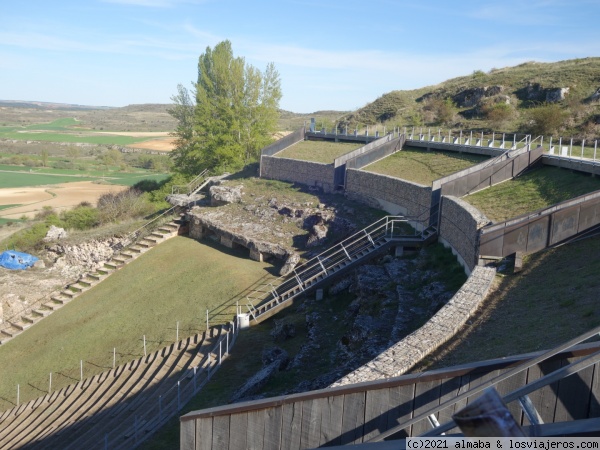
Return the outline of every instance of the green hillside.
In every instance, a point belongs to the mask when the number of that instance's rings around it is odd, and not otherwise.
[[[547,112],[556,122],[551,122],[548,131],[566,136],[572,135],[587,139],[597,139],[600,134],[600,58],[594,57],[550,63],[527,62],[514,67],[492,69],[488,72],[476,71],[469,75],[451,79],[437,85],[413,90],[398,90],[387,93],[359,110],[345,115],[341,120],[341,125],[350,127],[383,124],[390,126],[440,126],[465,129],[489,130],[511,132],[534,132],[539,125],[542,108],[551,108]]]

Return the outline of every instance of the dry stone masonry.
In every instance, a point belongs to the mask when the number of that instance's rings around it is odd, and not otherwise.
[[[402,375],[425,357],[449,340],[467,321],[480,305],[487,294],[495,275],[495,268],[475,267],[467,281],[446,305],[441,308],[426,324],[397,343],[368,363],[337,381],[329,387],[335,387],[395,377]]]

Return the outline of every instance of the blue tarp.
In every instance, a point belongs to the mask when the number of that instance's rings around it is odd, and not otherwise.
[[[8,269],[18,270],[22,270],[32,266],[38,259],[37,257],[21,252],[7,250],[0,254],[0,266],[4,267]]]

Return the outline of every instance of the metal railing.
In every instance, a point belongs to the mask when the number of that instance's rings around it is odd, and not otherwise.
[[[179,194],[183,194],[190,195],[196,191],[205,181],[205,179],[208,174],[208,169],[205,169],[191,181],[185,185],[172,185],[172,195]]]
[[[459,402],[501,382],[547,360],[555,355],[571,348],[580,343],[596,336],[600,333],[600,326],[591,330],[519,365],[450,399],[417,415],[413,418],[394,427],[380,434],[367,442],[380,442],[421,421],[428,420],[440,411],[453,406]],[[530,420],[535,420],[529,407],[529,403],[525,396],[532,392],[575,373],[600,361],[600,352],[596,352],[591,355],[548,374],[537,380],[504,396],[505,402],[517,400],[526,405],[523,409]],[[432,430],[426,432],[423,436],[437,436],[457,426],[451,421],[444,424],[434,426]]]
[[[289,274],[276,279],[246,297],[249,312],[255,321],[274,307],[289,301],[317,283],[332,275],[345,267],[371,253],[392,240],[407,239],[414,239],[415,243],[423,241],[422,233],[413,228],[412,234],[405,231],[410,227],[411,218],[399,216],[386,216],[330,248],[296,268]]]

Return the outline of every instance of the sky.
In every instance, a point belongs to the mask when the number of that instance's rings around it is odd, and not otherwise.
[[[298,113],[308,113],[324,110],[348,111],[357,109],[393,90],[409,90],[436,84],[455,77],[519,64],[528,61],[549,62],[600,55],[600,0],[425,0],[415,1],[393,0],[254,0],[0,0],[0,100],[39,101],[99,106],[122,106],[146,103],[170,103],[179,83],[191,89],[197,77],[197,59],[207,49],[228,38],[235,54],[262,71],[272,61],[280,75],[283,96],[279,105],[282,109]]]

